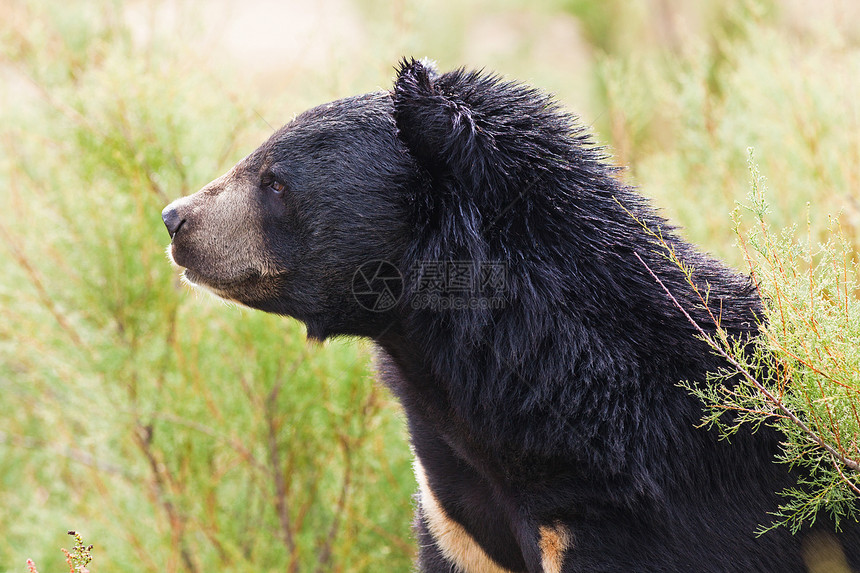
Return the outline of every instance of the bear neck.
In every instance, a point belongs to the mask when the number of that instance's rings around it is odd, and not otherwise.
[[[404,269],[439,259],[443,252],[452,260],[505,264],[508,272],[503,308],[433,309],[403,305],[396,323],[376,340],[385,353],[383,378],[403,403],[407,416],[431,425],[454,447],[469,449],[469,457],[507,468],[520,467],[527,482],[533,459],[568,476],[571,471],[634,496],[661,491],[664,484],[716,470],[699,466],[697,456],[671,456],[671,452],[696,452],[717,439],[714,433],[695,428],[703,415],[700,403],[677,385],[681,381],[703,382],[707,374],[723,365],[697,336],[694,328],[651,275],[653,271],[705,330],[714,331],[714,321],[680,270],[664,256],[667,245],[696,270],[693,276],[731,336],[754,333],[760,302],[750,283],[684,242],[631,190],[611,180],[596,196],[532,201],[530,210],[511,215],[496,236],[475,237],[473,220],[458,228],[449,220],[448,245],[433,231],[407,254]],[[662,245],[643,229],[643,221],[662,235]],[[671,429],[654,412],[673,411]],[[725,455],[751,455],[741,445]],[[482,437],[478,442],[463,443],[463,436]],[[465,206],[461,213],[478,212]],[[408,301],[417,293],[406,291]]]

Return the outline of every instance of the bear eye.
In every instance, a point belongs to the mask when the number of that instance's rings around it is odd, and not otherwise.
[[[284,184],[277,181],[273,181],[268,184],[268,189],[270,189],[274,194],[278,195],[282,195],[286,188]]]

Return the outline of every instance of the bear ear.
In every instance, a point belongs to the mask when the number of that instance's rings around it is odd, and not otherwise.
[[[401,138],[419,164],[427,170],[432,177],[452,176],[464,183],[475,183],[469,179],[483,170],[485,159],[473,111],[467,102],[458,94],[439,85],[447,76],[439,76],[435,69],[424,62],[404,59],[400,64],[393,92],[394,106],[394,118]],[[462,72],[455,72],[455,76],[462,76]]]

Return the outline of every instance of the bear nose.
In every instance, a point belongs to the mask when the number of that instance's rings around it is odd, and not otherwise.
[[[173,239],[185,221],[180,215],[177,209],[171,205],[168,205],[162,212],[162,219],[170,235],[171,239]]]

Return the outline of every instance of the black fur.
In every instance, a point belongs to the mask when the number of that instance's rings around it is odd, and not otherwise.
[[[537,528],[559,522],[571,532],[571,545],[564,557],[564,571],[803,571],[802,533],[793,537],[783,528],[757,538],[755,532],[780,502],[775,492],[794,483],[785,467],[772,463],[781,437],[767,427],[754,434],[743,430],[729,443],[696,426],[702,406],[676,383],[681,380],[701,381],[721,364],[638,259],[648,265],[705,330],[715,329],[709,313],[642,223],[657,231],[694,271],[695,283],[708,292],[712,310],[732,337],[754,334],[762,306],[749,280],[683,242],[640,195],[614,177],[615,171],[576,122],[543,93],[490,75],[460,70],[442,75],[414,60],[401,63],[393,92],[338,101],[303,114],[238,166],[257,194],[271,175],[287,183],[284,213],[270,229],[268,262],[283,270],[267,288],[268,296],[245,297],[240,286],[222,295],[252,306],[304,319],[312,337],[355,334],[373,338],[381,348],[380,374],[404,405],[414,450],[445,513],[466,529],[492,559],[512,571],[542,571]],[[491,294],[503,297],[503,305],[444,310],[417,305],[428,263],[459,263],[478,272],[484,265],[503,264],[506,280]],[[359,264],[372,259],[391,261],[407,279],[401,301],[387,312],[367,312],[349,296],[350,280]],[[451,571],[419,513],[420,568],[427,572]],[[853,566],[860,569],[860,531],[852,522],[839,537]],[[476,298],[488,294],[474,284],[458,295]],[[179,262],[193,271],[194,260]]]

